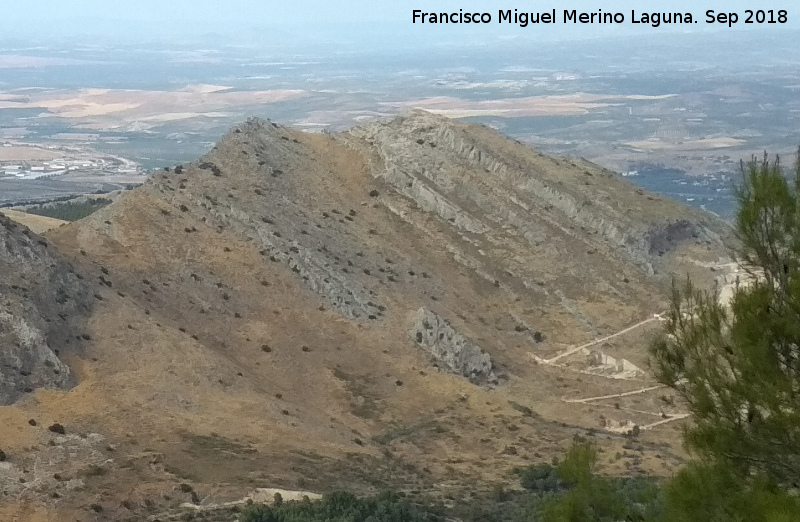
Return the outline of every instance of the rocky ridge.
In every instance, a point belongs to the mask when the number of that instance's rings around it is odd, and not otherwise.
[[[454,126],[443,118],[419,111],[388,121],[377,121],[351,130],[350,134],[364,140],[377,149],[382,164],[372,172],[427,211],[434,213],[465,232],[480,235],[489,233],[494,226],[500,225],[525,239],[532,248],[539,248],[551,235],[547,229],[575,236],[577,228],[601,247],[607,247],[652,275],[662,264],[659,258],[686,240],[695,239],[718,245],[726,230],[709,217],[692,211],[690,219],[679,217],[663,219],[655,209],[637,208],[621,209],[614,190],[621,180],[610,171],[583,166],[571,160],[560,160],[518,146],[514,151],[505,146],[501,157],[484,139],[485,131],[474,134]],[[584,179],[567,184],[561,171],[554,174],[554,166],[577,169]],[[594,176],[605,178],[602,184],[592,183]],[[530,222],[533,213],[544,223]],[[476,210],[484,216],[481,221],[473,217]],[[636,191],[640,196],[647,197],[642,191]],[[489,235],[488,242],[497,242]]]
[[[146,183],[85,219],[47,232],[43,239],[6,223],[2,228],[3,354],[14,353],[2,370],[12,407],[0,408],[0,421],[14,437],[4,439],[6,484],[18,481],[37,462],[37,491],[15,485],[10,503],[0,500],[0,518],[23,512],[4,510],[26,494],[52,515],[49,519],[136,520],[177,509],[195,493],[202,502],[223,505],[258,487],[325,490],[382,486],[411,491],[455,491],[501,480],[512,468],[552,459],[578,434],[596,439],[610,455],[622,454],[625,431],[641,425],[641,457],[604,462],[604,473],[627,473],[630,467],[671,474],[681,455],[672,450],[683,412],[645,372],[647,337],[657,331],[673,274],[712,278],[730,237],[726,226],[712,217],[638,189],[619,176],[582,160],[544,156],[491,130],[418,111],[335,134],[303,132],[255,118],[229,131],[211,151],[198,161],[154,172]],[[69,440],[42,429],[54,421],[89,444],[92,464],[102,461],[102,473],[49,456],[72,451]],[[45,477],[83,477],[78,489],[69,481]],[[29,388],[32,400],[17,400]]]

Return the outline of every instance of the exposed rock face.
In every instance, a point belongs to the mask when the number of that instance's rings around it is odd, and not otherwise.
[[[449,323],[427,308],[420,308],[415,315],[409,334],[414,342],[432,355],[438,362],[442,364],[450,371],[467,378],[474,383],[479,384],[489,383],[497,384],[497,379],[493,371],[493,367],[490,356],[480,348],[455,330]]]
[[[70,264],[57,255],[43,238],[0,215],[0,319],[0,404],[9,404],[25,393],[39,387],[66,388],[74,383],[69,370],[57,356],[57,351],[80,342],[74,337],[82,334],[79,326],[88,314],[90,296],[86,282],[81,280]]]
[[[499,224],[524,238],[533,247],[538,247],[549,238],[548,227],[576,236],[576,229],[610,247],[614,252],[652,275],[661,264],[659,257],[672,250],[682,241],[693,238],[720,244],[719,225],[695,212],[688,218],[652,221],[659,213],[636,205],[626,209],[615,197],[632,192],[629,186],[617,194],[613,190],[620,180],[595,183],[595,175],[609,177],[610,172],[585,167],[569,160],[560,161],[532,151],[523,155],[507,146],[495,147],[488,132],[466,132],[445,119],[417,110],[409,115],[370,123],[352,130],[351,134],[367,141],[376,148],[382,164],[373,172],[426,211],[434,213],[465,232],[492,235],[492,225]],[[576,180],[563,176],[565,167],[574,167],[585,178]],[[545,223],[537,223],[532,216]],[[647,197],[641,190],[639,196]]]
[[[652,256],[662,255],[666,252],[673,250],[682,242],[703,236],[705,238],[713,237],[713,233],[700,224],[691,222],[684,219],[678,219],[651,228],[646,235],[646,243],[649,247],[648,254]]]

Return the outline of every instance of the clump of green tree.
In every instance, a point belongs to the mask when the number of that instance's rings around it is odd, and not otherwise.
[[[561,463],[555,470],[558,480],[554,481],[548,477],[543,480],[545,485],[554,487],[556,494],[548,496],[538,510],[529,512],[529,520],[548,522],[606,522],[651,520],[660,513],[659,489],[655,480],[647,477],[606,477],[595,474],[597,459],[597,447],[592,443],[576,441],[570,449]],[[541,465],[536,467],[541,475],[545,468]],[[523,474],[523,485],[525,485],[525,474]],[[537,488],[540,483],[538,478],[536,482]]]
[[[546,463],[542,463],[523,468],[518,471],[520,485],[526,490],[536,492],[556,492],[564,489],[565,485],[559,476],[558,468],[552,465]]]
[[[86,217],[106,206],[110,204],[112,200],[105,198],[86,198],[84,199],[50,203],[29,207],[25,210],[27,213],[39,215],[72,222]]]
[[[800,485],[800,150],[791,181],[784,176],[779,160],[755,159],[742,167],[743,180],[737,190],[739,209],[735,225],[739,241],[736,258],[748,274],[747,283],[738,285],[728,308],[719,302],[718,293],[699,290],[688,281],[681,287],[675,285],[665,334],[651,346],[652,364],[658,379],[681,395],[692,415],[692,423],[685,433],[686,446],[698,457],[694,463],[679,473],[664,489],[665,512],[661,520],[715,521],[779,521],[800,520],[800,503],[796,494]]]
[[[260,505],[250,507],[244,510],[240,517],[240,522],[412,522],[441,522],[443,518],[413,505],[404,498],[394,493],[385,493],[374,497],[359,498],[353,494],[345,492],[336,492],[325,496],[319,501],[310,501],[306,499],[300,501],[276,502],[272,505]]]

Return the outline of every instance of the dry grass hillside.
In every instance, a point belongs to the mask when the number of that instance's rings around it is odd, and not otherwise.
[[[603,450],[603,472],[670,474],[683,459],[678,440],[682,411],[667,391],[657,388],[646,370],[646,343],[660,325],[654,315],[663,311],[671,274],[690,273],[711,282],[710,265],[724,262],[728,229],[712,217],[637,189],[618,176],[589,163],[543,156],[488,129],[417,112],[334,135],[304,133],[256,119],[231,130],[209,154],[192,164],[154,174],[146,184],[85,219],[47,232],[46,241],[84,277],[92,303],[79,343],[53,347],[73,379],[66,390],[51,386],[30,389],[0,411],[1,448],[8,458],[0,464],[1,520],[142,520],[191,500],[207,504],[242,498],[255,488],[274,487],[320,491],[345,487],[362,491],[387,487],[457,499],[508,478],[511,468],[548,460],[562,452],[576,433],[597,440]],[[636,439],[624,435],[636,425],[642,430]],[[47,430],[54,422],[62,424],[64,434]]]
[[[67,222],[62,220],[28,213],[19,210],[9,209],[2,209],[0,212],[8,218],[25,226],[35,233],[40,234],[52,229],[66,224]]]

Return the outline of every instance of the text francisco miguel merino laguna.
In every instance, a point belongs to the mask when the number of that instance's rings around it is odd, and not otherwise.
[[[707,9],[703,22],[708,23],[724,24],[730,26],[740,22],[763,24],[782,24],[787,22],[788,14],[786,10],[770,10],[746,10],[740,14],[733,12],[717,12]],[[429,12],[416,9],[412,11],[412,22],[424,24],[487,24],[493,21],[492,13],[484,12]],[[498,10],[497,23],[517,24],[522,27],[526,27],[530,24],[557,24],[559,19],[555,9],[539,12],[520,12],[516,9]],[[626,16],[620,12],[605,12],[601,9],[591,12],[582,12],[564,9],[562,19],[564,24],[620,24],[626,22]],[[647,24],[657,28],[662,24],[691,24],[700,22],[691,13],[669,12],[638,13],[632,9],[630,23],[635,24]]]

